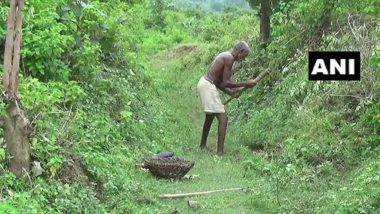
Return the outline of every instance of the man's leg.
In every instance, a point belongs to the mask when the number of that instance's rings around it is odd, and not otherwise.
[[[224,154],[224,144],[226,132],[227,126],[228,118],[226,113],[220,113],[216,115],[219,122],[218,131],[218,141],[217,150],[217,154],[221,156],[222,155]]]
[[[200,147],[202,149],[206,148],[207,145],[206,144],[210,129],[211,126],[214,118],[216,116],[213,114],[207,114],[206,112],[205,119],[203,127],[202,137]]]

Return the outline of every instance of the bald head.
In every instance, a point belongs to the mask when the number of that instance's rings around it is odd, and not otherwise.
[[[250,51],[250,49],[247,43],[248,42],[242,41],[238,43],[237,43],[234,48],[232,52],[232,54],[236,60],[240,61],[246,58]]]
[[[250,50],[249,45],[246,43],[248,42],[242,41],[238,43],[237,43],[234,48],[233,51],[239,53],[237,52],[245,51],[249,52]]]

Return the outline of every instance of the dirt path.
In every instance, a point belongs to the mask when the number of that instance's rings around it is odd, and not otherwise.
[[[247,187],[251,182],[244,177],[244,172],[239,145],[232,145],[233,136],[228,137],[229,142],[226,146],[226,155],[222,157],[215,156],[216,140],[216,131],[217,125],[216,120],[213,125],[208,142],[209,146],[209,151],[200,151],[198,147],[203,119],[203,114],[199,109],[198,99],[196,95],[196,83],[199,75],[192,72],[181,70],[181,59],[186,52],[180,51],[165,52],[151,61],[150,70],[155,80],[156,86],[159,86],[159,91],[162,108],[164,108],[180,121],[173,120],[178,124],[178,129],[175,131],[178,137],[178,142],[182,142],[183,147],[176,150],[176,154],[185,158],[196,161],[195,167],[187,174],[194,178],[177,181],[173,181],[162,179],[156,179],[147,172],[141,172],[141,180],[150,183],[147,185],[152,186],[154,194],[153,198],[157,198],[157,194],[170,193],[177,193],[212,190],[217,189],[241,187]],[[263,209],[267,211],[264,204],[254,198],[254,191],[244,192],[227,192],[181,199],[169,199],[159,200],[151,206],[157,206],[162,213],[169,213],[176,210],[180,213],[263,213]],[[197,201],[199,205],[197,209],[189,208],[187,202],[189,199]]]

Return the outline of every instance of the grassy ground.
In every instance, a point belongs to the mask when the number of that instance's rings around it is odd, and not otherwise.
[[[280,164],[275,160],[285,157],[279,157],[285,153],[273,154],[266,150],[253,152],[247,149],[246,145],[255,141],[256,139],[240,139],[242,129],[233,120],[229,122],[225,146],[225,153],[223,157],[216,156],[217,120],[214,121],[208,141],[208,151],[202,151],[198,148],[200,140],[204,116],[197,95],[196,86],[199,79],[204,73],[207,68],[200,66],[196,58],[198,52],[188,54],[201,46],[197,45],[189,46],[180,46],[159,54],[152,59],[148,69],[157,89],[157,97],[152,100],[152,105],[160,110],[160,118],[166,118],[164,123],[160,121],[164,138],[160,141],[161,149],[174,151],[176,155],[196,162],[194,167],[187,175],[193,175],[193,178],[174,181],[156,178],[148,172],[140,170],[137,172],[139,181],[150,188],[149,195],[143,197],[152,203],[147,203],[148,208],[164,213],[234,213],[330,213],[338,209],[339,205],[331,200],[337,195],[341,198],[336,200],[341,204],[353,202],[351,198],[346,199],[339,192],[348,182],[346,173],[340,173],[326,166],[319,169],[308,166],[302,167],[295,167],[295,163]],[[237,187],[250,187],[250,192],[227,192],[181,199],[158,199],[158,194],[194,192]],[[194,209],[189,207],[187,203],[188,199],[198,201],[198,208]],[[259,129],[269,134],[271,129],[267,127]],[[238,115],[231,113],[230,118]]]
[[[233,144],[233,136],[227,136],[225,148],[226,154],[222,157],[216,156],[216,148],[217,120],[215,120],[208,140],[208,151],[202,151],[198,148],[203,120],[204,116],[200,109],[199,102],[196,93],[196,82],[199,77],[199,72],[191,72],[191,68],[185,71],[181,71],[179,60],[186,52],[171,51],[163,53],[152,59],[150,66],[150,72],[158,89],[160,95],[159,100],[161,107],[169,111],[175,111],[168,114],[174,117],[172,122],[178,126],[176,130],[165,130],[167,132],[174,131],[176,136],[178,136],[178,147],[173,149],[177,155],[196,162],[194,168],[187,174],[192,176],[192,178],[173,181],[162,179],[157,179],[148,172],[140,171],[141,179],[148,186],[152,187],[153,196],[154,200],[159,194],[168,193],[178,193],[203,191],[228,188],[245,187],[249,187],[251,183],[244,176],[245,171],[243,167],[240,149],[240,145]],[[268,205],[267,201],[254,198],[254,188],[247,192],[233,191],[235,192],[226,192],[180,199],[163,199],[151,206],[159,206],[163,213],[168,213],[176,210],[180,213],[267,213],[275,212]],[[187,200],[194,200],[198,202],[198,206],[195,210],[187,205]]]
[[[156,195],[166,193],[177,193],[203,191],[227,188],[244,187],[249,185],[244,181],[243,176],[244,171],[237,161],[233,160],[232,156],[218,157],[209,152],[198,152],[196,149],[188,151],[188,155],[184,155],[185,159],[195,160],[196,162],[195,167],[187,174],[195,176],[193,178],[173,181],[162,179],[157,179],[153,177],[148,173],[141,172],[143,180],[151,184],[154,188]],[[177,209],[180,213],[190,213],[194,212],[199,213],[253,213],[252,198],[250,192],[225,192],[223,193],[217,193],[209,195],[199,196],[190,198],[176,199],[165,199],[161,200],[163,207],[163,213],[168,213],[168,211],[173,211]],[[198,202],[198,208],[196,209],[189,208],[187,204],[187,200],[194,200]],[[258,209],[254,211],[260,213]]]

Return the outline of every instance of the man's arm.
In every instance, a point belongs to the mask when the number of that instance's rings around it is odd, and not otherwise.
[[[271,76],[270,72],[271,71],[267,69],[267,70],[260,74],[253,80],[251,80],[255,83],[252,86],[252,87],[256,85],[266,74],[270,74]],[[234,97],[229,99],[227,101],[223,103],[224,105],[228,104],[232,99],[233,101],[233,98],[237,97],[239,97],[240,96],[242,92],[244,90],[240,90],[239,92],[240,94],[236,94],[235,96],[232,95],[232,97]],[[249,79],[248,81],[250,81]]]
[[[241,88],[221,88],[222,91],[229,95],[233,97],[237,95],[238,93],[244,89],[244,87],[239,87]]]
[[[230,88],[221,88],[222,91],[231,96],[233,96],[233,95],[235,91],[236,90],[234,90]]]
[[[233,66],[232,60],[226,60],[225,58],[225,64],[224,68],[222,81],[220,85],[223,91],[224,88],[231,88],[248,87],[252,87],[253,85],[252,80],[250,83],[249,81],[251,80],[240,82],[235,82],[231,80],[232,74],[232,64]]]

